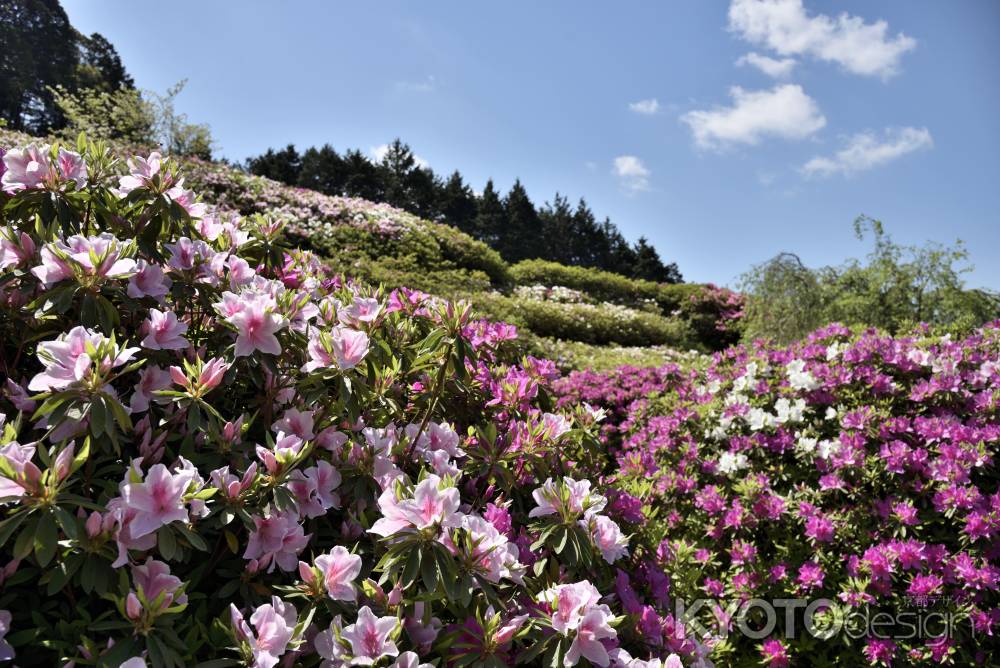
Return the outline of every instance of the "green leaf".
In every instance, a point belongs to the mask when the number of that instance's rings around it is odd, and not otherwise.
[[[421,562],[421,574],[424,586],[428,593],[432,593],[437,590],[438,574],[438,570],[436,560],[432,555],[422,555]]]
[[[30,515],[30,511],[26,510],[20,510],[0,523],[0,547],[6,544],[10,537],[25,520]]]
[[[401,587],[405,590],[409,589],[415,581],[420,568],[421,554],[421,550],[413,549],[410,554],[403,569],[402,578],[400,582]]]
[[[65,509],[56,505],[53,510],[60,527],[69,539],[76,540],[78,535],[76,518]]]
[[[37,519],[33,518],[24,528],[15,541],[13,552],[13,558],[23,560],[32,552],[34,541],[35,530],[38,523]]]
[[[34,553],[40,567],[45,568],[55,555],[58,545],[58,529],[55,518],[49,514],[45,514],[40,517],[34,533]]]
[[[172,528],[169,526],[162,526],[157,532],[157,546],[160,553],[163,558],[168,561],[172,560],[177,551],[177,543]]]

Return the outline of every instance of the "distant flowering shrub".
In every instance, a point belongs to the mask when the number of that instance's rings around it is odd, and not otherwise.
[[[609,373],[575,372],[554,384],[560,407],[583,403],[607,413],[603,439],[619,463],[607,481],[654,519],[643,530],[660,542],[655,561],[667,571],[668,579],[620,574],[615,588],[626,611],[640,616],[640,629],[648,642],[677,651],[686,663],[699,661],[698,639],[721,665],[996,665],[995,635],[1000,624],[1000,493],[996,468],[1000,434],[1000,322],[958,340],[929,336],[925,330],[897,339],[872,330],[854,336],[842,325],[827,326],[796,345],[775,348],[759,343],[729,349],[687,369],[670,364],[654,369],[621,368]],[[772,631],[755,639],[738,631],[740,606],[752,601],[788,601],[803,599],[797,618],[778,607]],[[844,632],[824,641],[804,633],[802,613],[807,603],[824,599],[817,616]],[[712,600],[681,627],[675,603]]]
[[[515,327],[472,317],[468,306],[403,288],[386,293],[335,274],[314,255],[288,247],[282,221],[210,207],[188,188],[178,165],[156,153],[120,161],[105,146],[79,140],[76,149],[35,144],[6,151],[0,198],[0,434],[0,659],[23,665],[177,666],[469,666],[544,665],[677,666],[679,659],[638,629],[615,588],[622,578],[665,580],[652,543],[635,533],[642,518],[634,498],[603,482],[610,460],[597,439],[602,412],[574,406],[553,413],[550,391],[558,372],[550,361],[514,356]]]

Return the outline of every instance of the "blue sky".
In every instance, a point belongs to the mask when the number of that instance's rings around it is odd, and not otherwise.
[[[372,150],[399,135],[440,174],[458,168],[477,190],[491,177],[504,190],[519,176],[538,204],[559,191],[574,200],[583,195],[598,216],[609,216],[631,240],[646,234],[666,261],[677,261],[686,279],[732,284],[745,269],[782,251],[797,252],[809,266],[838,263],[867,250],[851,234],[851,222],[860,212],[881,219],[898,242],[966,241],[976,267],[969,284],[1000,289],[1000,4],[991,1],[917,2],[758,0],[609,3],[572,1],[487,3],[381,1],[360,3],[259,1],[140,3],[111,0],[62,0],[73,24],[84,32],[100,31],[114,43],[139,87],[162,91],[184,77],[189,81],[177,104],[192,120],[209,123],[223,155],[235,161],[286,143]]]

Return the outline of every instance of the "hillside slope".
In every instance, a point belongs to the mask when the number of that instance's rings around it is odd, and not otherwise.
[[[708,351],[720,349],[738,340],[739,296],[727,290],[696,284],[662,284],[632,279],[602,271],[533,260],[510,266],[497,252],[450,225],[424,220],[400,209],[360,199],[329,196],[250,174],[225,164],[190,158],[180,160],[187,184],[220,216],[260,214],[281,222],[292,243],[323,255],[337,273],[393,288],[405,286],[452,299],[467,299],[485,316],[517,325],[532,352],[543,352],[566,367],[587,366],[609,367],[622,363],[661,363],[666,359],[660,347]],[[31,142],[31,136],[0,130],[0,146]]]

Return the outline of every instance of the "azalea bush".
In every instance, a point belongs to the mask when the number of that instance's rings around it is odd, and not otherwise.
[[[633,497],[645,522],[640,533],[646,542],[659,542],[658,555],[669,576],[669,595],[620,574],[615,591],[649,643],[668,647],[690,660],[700,660],[688,641],[699,638],[718,666],[998,665],[996,634],[1000,631],[1000,494],[996,452],[1000,446],[1000,322],[959,339],[932,335],[927,327],[897,338],[875,330],[856,332],[831,324],[789,347],[771,347],[761,342],[735,347],[691,364],[667,364],[655,369],[620,368],[610,372],[577,371],[555,383],[559,404],[568,407],[584,402],[607,412],[601,439],[618,460],[614,486]],[[755,631],[768,628],[758,601],[801,601],[799,608],[776,608],[775,624],[756,638],[740,631],[745,624]],[[804,633],[804,609],[815,601],[813,622],[830,635]],[[685,601],[693,618],[679,619],[677,601]],[[694,613],[697,600],[709,601]]]
[[[679,666],[682,659],[641,632],[614,586],[624,577],[665,594],[665,564],[638,525],[637,499],[609,485],[615,464],[600,442],[601,411],[582,404],[555,410],[550,388],[558,373],[551,362],[519,355],[514,326],[479,319],[467,306],[404,288],[387,291],[345,278],[310,253],[290,246],[283,219],[206,205],[175,163],[155,153],[119,159],[107,146],[80,138],[75,146],[8,145],[0,166],[0,371],[0,658],[22,665],[177,666],[501,666],[514,665]]]

